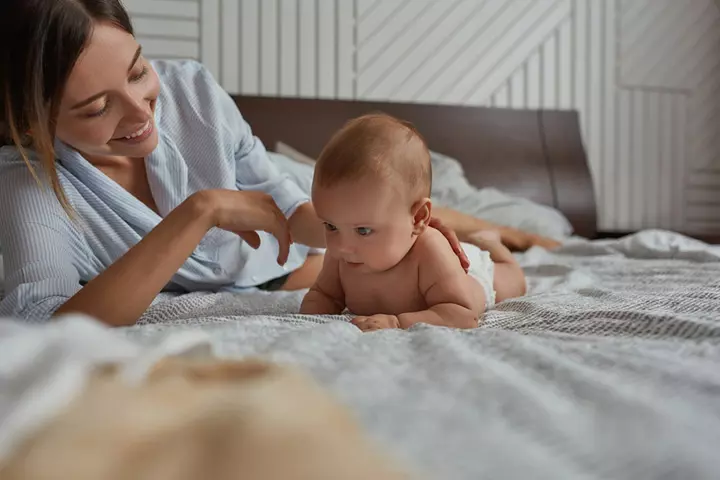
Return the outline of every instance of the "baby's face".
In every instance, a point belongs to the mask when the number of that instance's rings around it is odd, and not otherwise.
[[[356,181],[346,181],[332,187],[314,186],[312,198],[317,214],[326,226],[327,253],[361,272],[378,272],[387,270],[398,264],[406,255],[414,243],[416,237],[413,233],[413,216],[405,194],[389,181],[367,178]]]

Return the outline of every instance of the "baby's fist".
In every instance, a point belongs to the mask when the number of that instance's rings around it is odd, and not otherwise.
[[[377,314],[372,316],[360,316],[353,319],[351,323],[358,327],[358,328],[364,332],[379,330],[383,329],[400,328],[400,323],[398,317],[394,315]]]

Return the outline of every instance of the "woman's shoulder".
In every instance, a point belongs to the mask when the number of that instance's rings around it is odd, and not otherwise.
[[[18,186],[28,184],[37,185],[39,179],[44,177],[43,166],[38,154],[32,149],[27,148],[22,151],[14,145],[5,145],[0,147],[0,180],[5,180],[1,183],[10,187],[14,185]],[[64,173],[58,168],[57,173],[59,178],[64,181]],[[25,180],[16,185],[16,183],[19,179]],[[12,175],[14,180],[10,181],[8,179]]]
[[[0,150],[0,224],[9,222],[9,217],[31,221],[35,224],[48,224],[55,221],[49,219],[62,218],[66,216],[55,196],[40,163],[32,150],[27,150],[28,164],[15,147],[3,146]],[[67,182],[63,171],[58,169],[57,174],[61,184],[71,198],[75,192]]]
[[[27,165],[19,149],[12,145],[0,146],[0,169],[7,168],[13,166],[18,166]],[[38,163],[36,157],[36,156],[32,150],[26,150],[26,154],[31,164]]]
[[[29,186],[35,187],[37,183],[35,176],[42,176],[42,165],[37,155],[33,150],[27,149],[24,152],[24,156],[17,147],[10,145],[0,146],[0,188],[16,190],[26,188]]]
[[[191,128],[199,124],[216,129],[229,121],[228,116],[233,114],[230,106],[235,108],[228,94],[222,88],[207,67],[194,60],[156,60],[151,62],[159,77],[161,84],[161,91],[159,101],[160,114],[165,125],[171,125],[177,128],[186,127]]]
[[[196,90],[204,90],[205,84],[210,80],[214,80],[212,75],[208,69],[199,61],[187,59],[189,60],[153,60],[150,62],[160,79],[166,93],[175,91],[179,89],[187,91]]]

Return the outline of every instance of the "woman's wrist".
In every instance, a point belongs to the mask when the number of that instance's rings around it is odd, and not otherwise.
[[[317,248],[325,248],[325,228],[322,222],[317,216],[314,207],[311,202],[307,202],[298,207],[288,220],[292,236],[294,242]]]
[[[187,210],[185,214],[197,220],[202,223],[203,227],[208,230],[221,224],[221,206],[212,190],[205,190],[194,193],[181,204],[180,208]]]

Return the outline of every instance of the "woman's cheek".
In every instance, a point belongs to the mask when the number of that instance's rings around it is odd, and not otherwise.
[[[81,119],[69,128],[58,129],[58,136],[61,140],[78,149],[85,149],[95,147],[106,144],[112,137],[113,128],[107,121],[89,120]]]
[[[103,145],[109,143],[114,138],[120,135],[117,131],[118,123],[115,119],[109,119],[101,125],[94,126],[89,133],[89,138],[92,138],[95,145]]]

